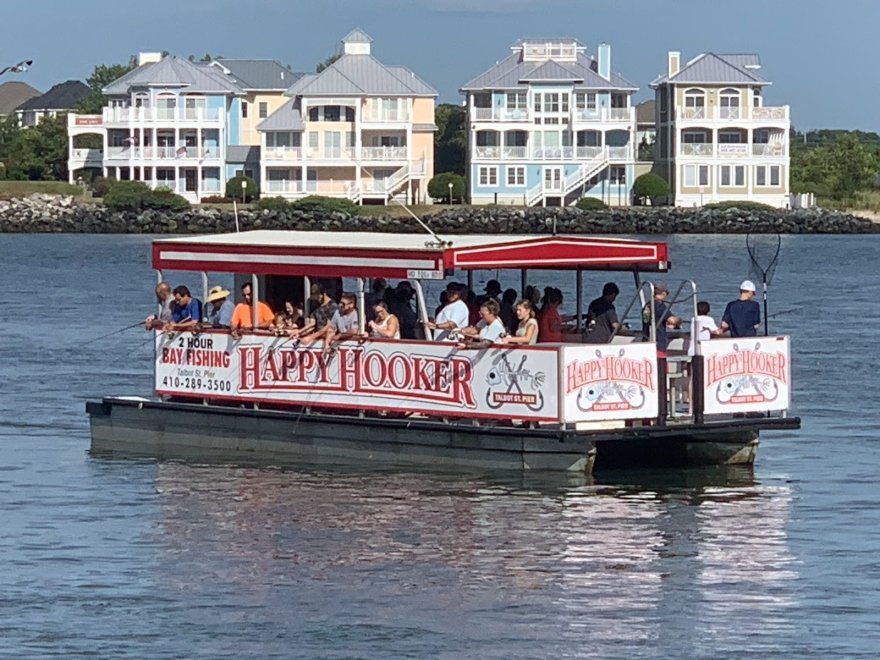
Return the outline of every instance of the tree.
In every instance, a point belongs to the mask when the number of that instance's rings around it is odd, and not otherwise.
[[[343,56],[341,52],[338,52],[327,57],[323,62],[319,63],[316,67],[316,73],[320,73],[329,67]]]
[[[665,179],[652,172],[647,172],[636,178],[633,185],[633,193],[636,198],[650,198],[652,205],[656,204],[660,198],[668,197],[670,193],[670,188]]]
[[[451,172],[464,176],[466,172],[467,134],[467,114],[466,109],[458,105],[450,104],[440,104],[435,111],[435,122],[438,128],[435,137],[434,149],[435,169],[444,172]]]
[[[187,57],[190,62],[196,62],[209,63],[216,60],[222,59],[223,55],[212,55],[206,52],[201,58],[197,60],[195,55],[191,54]]]
[[[21,131],[12,156],[8,176],[12,178],[25,178],[31,180],[67,180],[68,143],[66,115],[62,114],[55,117],[43,117],[37,125]]]
[[[862,144],[856,135],[845,135],[838,138],[828,149],[828,156],[832,165],[831,188],[832,195],[838,200],[851,200],[855,192],[868,187],[877,172],[877,161],[874,155]]]
[[[77,105],[76,112],[84,114],[100,114],[108,101],[102,92],[103,88],[137,67],[137,58],[133,55],[127,64],[96,65],[86,81],[91,90],[90,94]]]
[[[242,199],[243,191],[242,183],[245,182],[244,194],[245,202],[249,202],[259,197],[259,188],[255,180],[249,177],[243,176],[237,176],[227,181],[225,191],[225,196],[237,200]]]
[[[463,199],[466,191],[465,179],[459,174],[452,172],[445,172],[435,176],[429,181],[427,190],[429,195],[435,199],[446,199],[450,205],[453,198]],[[450,198],[450,183],[452,184],[451,193]]]
[[[0,161],[4,166],[4,174],[2,178],[8,178],[13,170],[15,158],[19,148],[19,143],[22,131],[15,115],[11,115],[0,120]]]

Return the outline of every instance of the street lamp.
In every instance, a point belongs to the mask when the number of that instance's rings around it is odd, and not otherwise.
[[[453,183],[449,181],[448,185],[449,195],[449,201],[450,207],[452,204],[452,199]]]
[[[6,67],[0,70],[0,76],[7,72],[12,73],[20,73],[24,72],[32,65],[33,61],[31,60],[23,60],[14,65]]]
[[[247,181],[248,180],[244,179],[241,181],[242,195],[242,199],[243,205],[246,204],[246,197]]]

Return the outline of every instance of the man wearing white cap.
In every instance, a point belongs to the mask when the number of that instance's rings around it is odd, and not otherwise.
[[[760,306],[757,301],[753,300],[756,288],[753,282],[745,279],[740,286],[740,297],[728,304],[723,314],[720,328],[722,332],[729,331],[731,337],[753,337],[757,335],[757,329],[761,322]]]
[[[230,292],[220,286],[215,286],[210,291],[205,302],[211,306],[205,310],[205,322],[213,326],[229,328],[234,311],[235,305],[229,298]]]

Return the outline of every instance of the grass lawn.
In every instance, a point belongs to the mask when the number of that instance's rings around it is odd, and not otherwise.
[[[57,181],[12,181],[2,180],[0,183],[0,197],[7,198],[21,197],[30,195],[35,193],[80,196],[83,194],[83,190],[79,186]]]

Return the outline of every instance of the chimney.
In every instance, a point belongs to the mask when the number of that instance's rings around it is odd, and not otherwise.
[[[597,49],[598,61],[598,69],[597,73],[605,79],[610,79],[611,65],[611,46],[606,43],[599,44]]]
[[[667,73],[667,77],[671,78],[679,72],[680,68],[680,52],[676,51],[669,51],[668,54]]]
[[[162,57],[162,52],[139,52],[137,61],[139,66],[149,63],[153,63],[161,61]]]

